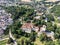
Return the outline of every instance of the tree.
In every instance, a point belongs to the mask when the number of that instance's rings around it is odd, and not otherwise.
[[[57,42],[57,44],[55,45],[59,44],[57,45],[60,45],[60,39],[58,39]]]
[[[46,16],[48,20],[48,22],[54,21],[55,20],[53,16],[50,14],[51,15],[46,15]]]
[[[25,43],[27,44],[25,45],[30,45],[31,42],[28,40],[27,39]]]
[[[51,12],[53,12],[55,16],[59,17],[60,15],[60,5],[58,5],[54,6],[51,10]]]
[[[26,17],[29,16],[33,15],[34,9],[30,8],[27,8],[23,6],[20,7],[16,6],[10,6],[8,7],[3,8],[7,11],[7,12],[12,14],[13,21],[14,20],[15,20],[21,17],[22,16]]]
[[[25,40],[25,45],[34,45],[34,43],[29,40]]]
[[[56,39],[60,39],[60,28],[57,28],[55,32],[55,37]]]
[[[41,0],[42,2],[47,0]]]
[[[39,38],[41,39],[39,40],[43,42],[46,38],[46,35],[42,34],[41,34]]]
[[[32,31],[30,38],[30,39],[32,42],[36,40],[36,32]]]
[[[21,45],[24,45],[24,39],[21,40]]]
[[[47,26],[47,30],[52,31],[54,31],[54,27],[53,27],[51,22],[47,22],[46,24]]]

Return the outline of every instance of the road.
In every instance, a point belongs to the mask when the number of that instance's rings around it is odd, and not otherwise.
[[[15,45],[17,45],[17,43],[15,39],[12,35],[11,30],[9,30],[9,35],[12,40],[13,38],[14,44]]]
[[[12,35],[11,30],[9,30],[9,35],[12,40],[13,38],[14,44],[15,45],[17,45],[17,43],[15,39]],[[6,38],[2,39],[1,37],[0,41],[7,40],[10,38]]]

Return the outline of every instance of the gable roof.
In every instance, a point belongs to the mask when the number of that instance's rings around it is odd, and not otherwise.
[[[33,24],[31,23],[27,23],[23,24],[21,28],[33,28]]]

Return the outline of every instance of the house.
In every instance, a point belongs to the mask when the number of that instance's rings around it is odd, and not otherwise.
[[[22,30],[23,31],[27,33],[31,33],[33,26],[33,24],[31,23],[27,23],[23,24],[21,28]]]
[[[39,36],[44,33],[46,36],[50,38],[54,41],[54,33],[55,32],[46,30],[46,26],[44,24],[41,28],[40,26],[40,31],[38,32],[38,36]]]
[[[46,25],[42,25],[44,26],[40,27],[40,32],[42,32],[46,30]]]
[[[34,26],[33,29],[34,31],[38,33],[39,29],[39,27],[38,26]]]
[[[50,37],[54,42],[54,33],[55,32],[46,30],[46,25],[40,26],[41,27],[37,26],[36,26],[31,23],[27,23],[23,24],[21,28],[23,32],[30,33],[31,33],[32,30],[38,33],[36,34],[39,36],[44,33],[47,37]]]
[[[37,12],[36,15],[40,15],[40,16],[44,13],[42,12]]]
[[[44,32],[47,37],[50,37],[54,42],[54,32],[52,31],[45,30],[47,31]]]
[[[51,31],[46,30],[45,32],[48,37],[51,35],[51,36],[55,34],[53,33],[55,32]]]
[[[39,27],[38,36],[41,36],[39,35],[43,33],[44,31],[45,33],[46,27],[46,25],[42,25],[44,26]]]
[[[41,27],[35,25],[31,23],[24,23],[21,28],[23,32],[24,31],[28,33],[31,33],[32,29],[33,30],[38,33],[40,34],[41,33],[46,30],[46,26],[44,25]]]
[[[26,32],[29,33],[31,33],[32,29],[33,30],[38,33],[40,34],[41,33],[46,30],[46,26],[44,24],[42,27],[36,26],[31,23],[26,23],[22,25],[21,29]]]
[[[40,19],[40,16],[36,16],[36,17],[33,18],[35,19]]]

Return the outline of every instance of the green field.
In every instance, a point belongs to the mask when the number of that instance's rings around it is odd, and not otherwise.
[[[6,45],[6,44],[8,40],[3,40],[5,41],[0,41],[0,45]]]

